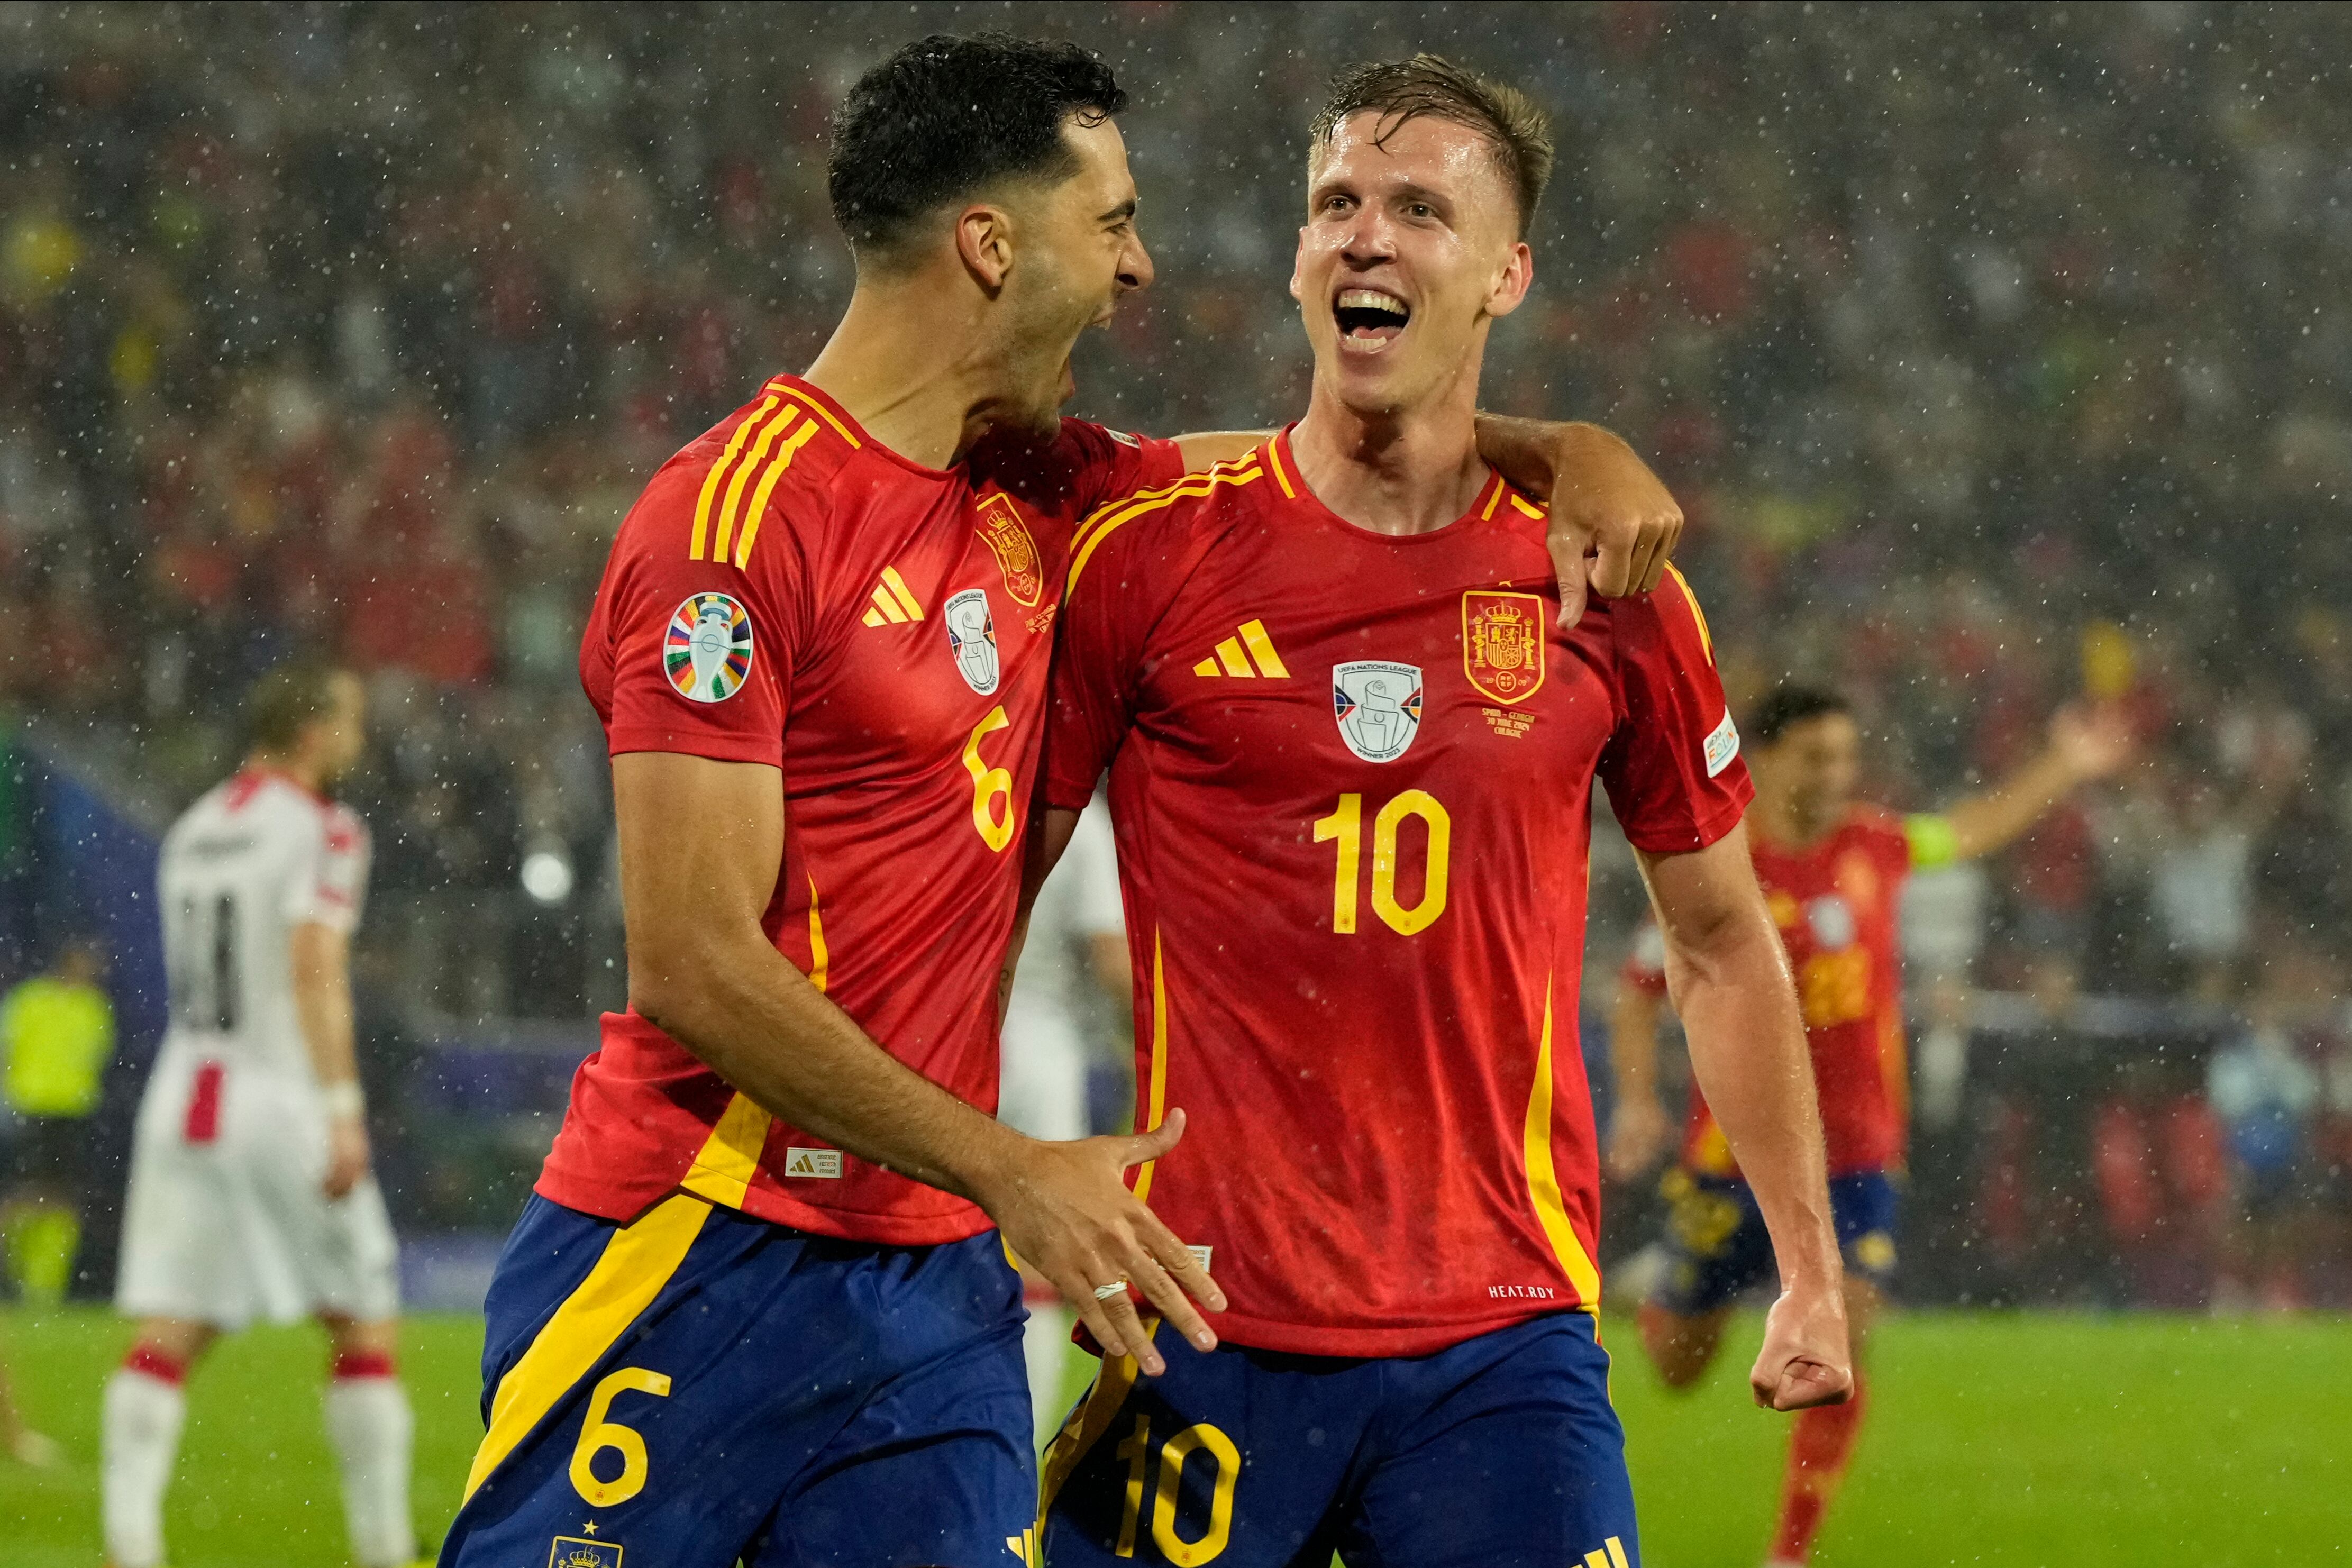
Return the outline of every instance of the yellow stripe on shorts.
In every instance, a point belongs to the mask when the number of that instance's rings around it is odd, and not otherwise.
[[[499,1383],[493,1397],[489,1427],[477,1453],[463,1492],[467,1500],[568,1392],[579,1384],[647,1308],[679,1268],[711,1211],[709,1201],[682,1192],[667,1199],[635,1221],[614,1233],[587,1277],[557,1310]]]

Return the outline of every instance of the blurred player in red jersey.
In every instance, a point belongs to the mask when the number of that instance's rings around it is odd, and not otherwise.
[[[1788,1410],[1845,1394],[1843,1304],[1801,1022],[1738,825],[1749,791],[1698,609],[1678,575],[1653,595],[1593,604],[1571,630],[1557,626],[1543,512],[1478,458],[1472,421],[1486,335],[1532,280],[1524,231],[1552,161],[1546,120],[1528,99],[1427,56],[1343,74],[1310,136],[1309,195],[1293,280],[1317,363],[1307,416],[1245,457],[1097,512],[1074,546],[1046,745],[1047,819],[1032,874],[1050,865],[1107,767],[1136,983],[1139,1125],[1193,1109],[1182,1155],[1139,1173],[1136,1191],[1199,1249],[1230,1300],[1213,1352],[1171,1340],[1165,1373],[1146,1383],[1117,1348],[1046,1457],[1045,1548],[1049,1564],[1373,1563],[1626,1568],[1641,1552],[1597,1330],[1597,1148],[1574,1033],[1593,783],[1601,781],[1643,855],[1697,1037],[1696,1057],[1761,1191],[1789,1282],[1752,1377],[1758,1400]]]
[[[1102,1342],[1159,1365],[1122,1282],[1132,1279],[1196,1345],[1215,1342],[1187,1297],[1214,1310],[1224,1300],[1184,1246],[1121,1183],[1122,1169],[1175,1147],[1181,1116],[1139,1137],[1041,1143],[995,1122],[998,980],[1015,904],[1062,570],[1076,520],[1108,499],[1250,444],[1244,436],[1145,442],[1059,416],[1076,336],[1150,279],[1108,69],[1075,47],[988,37],[909,45],[853,88],[836,126],[830,193],[859,264],[850,309],[806,376],[781,375],[661,468],[621,528],[583,645],[583,678],[612,750],[632,995],[575,1079],[570,1112],[488,1293],[484,1437],[444,1563],[604,1562],[639,1542],[671,1564],[971,1565],[1034,1556],[1034,1468],[1011,1246],[1071,1298]],[[1654,478],[1632,463],[1630,527],[1560,531],[1576,592],[1647,578],[1672,531]],[[1495,438],[1541,458],[1611,459],[1608,440],[1503,425]]]
[[[1898,1193],[1908,1121],[1898,925],[1900,894],[1909,873],[1988,855],[2015,839],[2079,784],[2114,771],[2131,752],[2130,732],[2116,714],[2062,713],[2052,726],[2049,748],[1997,787],[1937,814],[1902,816],[1853,802],[1861,734],[1845,701],[1830,691],[1790,686],[1771,694],[1749,724],[1758,794],[1749,818],[1756,870],[1796,977],[1825,1131],[1832,1208],[1844,1258],[1848,1318],[1859,1352],[1895,1265]],[[1689,1386],[1711,1363],[1735,1296],[1765,1278],[1770,1260],[1754,1194],[1705,1098],[1693,1090],[1680,1162],[1664,1184],[1671,1206],[1665,1279],[1640,1315],[1644,1347],[1670,1386]],[[1655,1086],[1655,1040],[1669,980],[1655,927],[1644,927],[1622,973],[1612,1036],[1618,1094],[1607,1146],[1612,1175],[1628,1180],[1648,1170],[1663,1151],[1672,1126]],[[1867,1388],[1857,1364],[1853,1400],[1801,1415],[1795,1426],[1773,1564],[1804,1563],[1858,1432]]]

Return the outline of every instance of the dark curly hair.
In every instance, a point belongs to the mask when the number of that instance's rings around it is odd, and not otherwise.
[[[1055,184],[1077,172],[1077,158],[1062,137],[1063,121],[1074,112],[1088,126],[1118,114],[1128,100],[1107,64],[1074,45],[985,33],[969,37],[933,35],[901,48],[857,79],[834,118],[827,185],[834,215],[861,261],[899,261],[922,218],[947,204],[1008,179]]]

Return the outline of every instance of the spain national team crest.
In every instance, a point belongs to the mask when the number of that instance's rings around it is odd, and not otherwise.
[[[1041,564],[1034,542],[1011,498],[1000,491],[979,498],[977,529],[996,556],[1009,594],[1024,607],[1034,608],[1044,589]]]
[[[1423,700],[1422,673],[1418,666],[1381,661],[1354,661],[1332,667],[1334,710],[1339,732],[1353,755],[1367,762],[1386,763],[1402,755],[1418,732]]]
[[[1545,601],[1538,595],[1498,591],[1468,591],[1462,595],[1463,645],[1465,675],[1473,688],[1494,701],[1509,706],[1525,700],[1541,688],[1545,673]]]
[[[947,601],[942,614],[951,653],[960,672],[975,692],[985,696],[996,691],[1000,676],[1000,662],[992,614],[985,589],[974,588],[957,594]]]
[[[669,625],[664,649],[665,668],[671,684],[682,695],[694,701],[710,703],[726,700],[740,689],[751,668],[755,650],[752,624],[741,604],[719,592],[693,595],[681,604]]]
[[[624,1549],[620,1544],[576,1537],[555,1537],[552,1542],[548,1568],[623,1568]]]

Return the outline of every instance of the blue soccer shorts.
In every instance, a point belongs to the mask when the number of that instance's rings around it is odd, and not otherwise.
[[[1355,1359],[1292,1354],[1225,1345],[1205,1354],[1176,1341],[1163,1377],[1138,1380],[1131,1358],[1107,1365],[1046,1453],[1043,1535],[1048,1567],[1328,1568],[1335,1550],[1351,1568],[1633,1568],[1641,1562],[1622,1429],[1607,1395],[1608,1363],[1591,1315],[1572,1311],[1538,1318],[1423,1357]]]
[[[1751,1189],[1744,1180],[1697,1173],[1679,1164],[1668,1171],[1660,1189],[1668,1205],[1666,1247],[1669,1263],[1651,1301],[1679,1316],[1701,1316],[1727,1305],[1744,1291],[1776,1277],[1769,1232]],[[1828,1183],[1833,1222],[1848,1273],[1885,1289],[1895,1268],[1900,1193],[1895,1178],[1882,1169],[1833,1176]]]
[[[810,1237],[680,1193],[625,1226],[532,1197],[501,1256],[488,1295],[484,1370],[486,1436],[439,1560],[443,1568],[1005,1568],[1034,1559],[1035,1485],[1019,1281],[994,1231],[953,1245],[895,1247]]]

